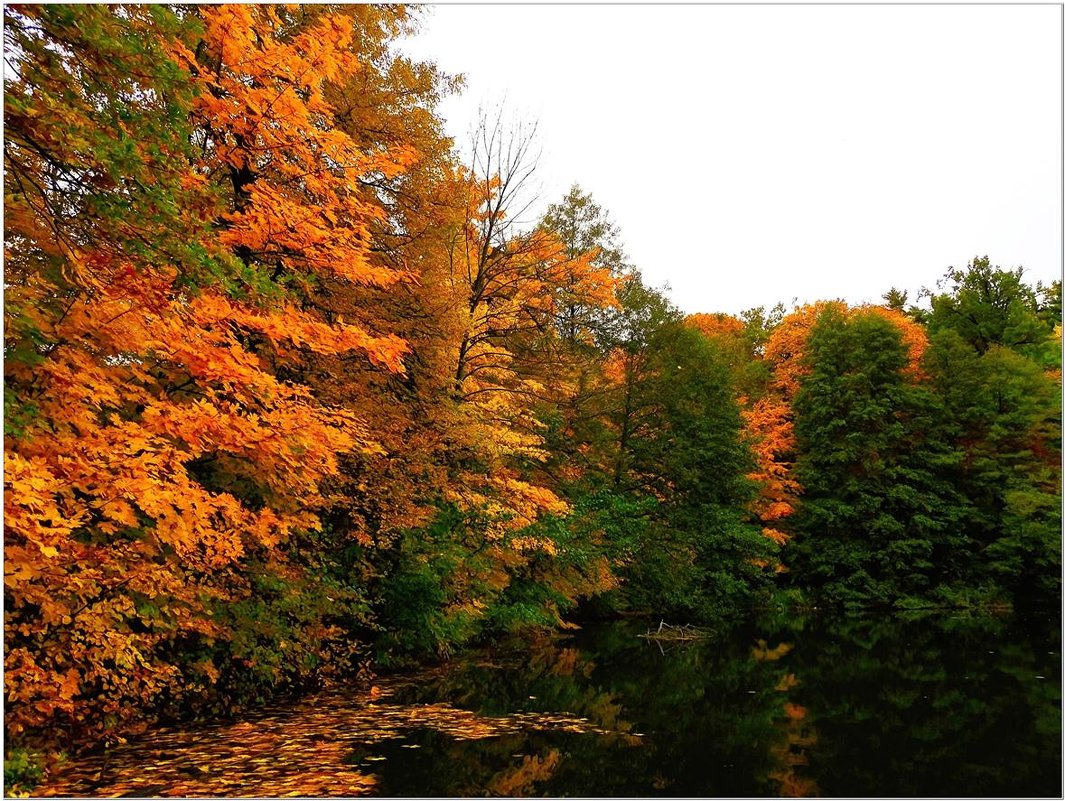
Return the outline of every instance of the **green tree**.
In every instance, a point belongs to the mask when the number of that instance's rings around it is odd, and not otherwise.
[[[1037,281],[1036,293],[1039,299],[1039,315],[1045,321],[1051,324],[1061,325],[1062,319],[1062,283],[1059,279],[1046,286]]]
[[[660,500],[648,537],[642,542],[626,572],[628,590],[641,604],[663,612],[671,608],[705,618],[734,612],[748,604],[765,580],[761,566],[770,557],[771,545],[749,521],[745,510],[754,495],[754,485],[744,476],[753,470],[752,456],[740,436],[742,423],[727,361],[703,334],[676,323],[663,326],[647,345],[647,377],[635,387],[635,407],[642,410],[631,444],[631,459],[624,485]]]
[[[942,399],[941,420],[955,443],[960,458],[952,481],[968,503],[962,523],[966,539],[963,575],[970,584],[986,586],[1007,597],[1048,600],[1058,592],[1060,568],[1060,408],[1060,387],[1036,362],[1007,348],[996,345],[980,356],[955,331],[947,330],[935,335],[926,361],[937,393]]]
[[[929,592],[941,579],[943,554],[955,547],[953,530],[961,514],[960,502],[946,478],[956,456],[937,427],[938,404],[934,395],[906,377],[907,355],[897,328],[878,314],[856,314],[848,319],[831,309],[823,314],[810,335],[807,357],[810,369],[795,399],[796,431],[800,454],[794,469],[806,492],[796,522],[798,532],[790,547],[794,580],[811,587],[830,600],[859,603],[888,601]]]
[[[931,333],[947,328],[953,329],[981,355],[994,345],[1002,345],[1017,350],[1042,345],[1051,333],[1052,325],[1040,317],[1040,304],[1036,291],[1022,281],[1023,269],[1005,270],[991,265],[987,256],[973,260],[963,271],[952,267],[938,284],[950,291],[931,295],[931,312],[928,322]]]
[[[988,258],[976,259],[966,270],[949,272],[950,292],[933,297],[930,324],[933,336],[927,364],[937,391],[944,400],[943,423],[948,427],[961,455],[960,470],[953,480],[970,505],[965,523],[972,559],[966,571],[970,582],[986,585],[1006,597],[1044,600],[1055,597],[1060,583],[1060,458],[1061,436],[1060,377],[1060,282],[1033,288],[1022,281],[1022,270],[1007,271],[990,265]]]
[[[566,260],[574,262],[587,253],[594,254],[591,260],[595,266],[606,268],[619,277],[628,266],[620,239],[619,229],[610,219],[607,211],[594,201],[593,196],[574,184],[560,203],[550,205],[540,223],[541,228],[555,235],[564,247]],[[601,306],[583,303],[578,287],[579,277],[572,273],[560,283],[556,324],[562,338],[571,345],[577,342],[583,333],[594,331],[600,327]]]

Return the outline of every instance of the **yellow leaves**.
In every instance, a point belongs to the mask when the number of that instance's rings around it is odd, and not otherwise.
[[[615,385],[620,385],[624,383],[628,370],[630,369],[629,364],[631,357],[627,352],[621,349],[614,349],[607,357],[604,362],[602,370],[604,378],[609,382]]]
[[[500,489],[505,497],[518,501],[512,505],[528,522],[532,522],[542,513],[548,513],[561,516],[570,510],[568,504],[559,498],[551,491],[543,487],[536,486],[503,473],[492,481]]]
[[[136,515],[130,504],[123,500],[111,500],[102,502],[99,508],[101,512],[106,519],[114,521],[126,527],[135,527],[138,523]]]
[[[780,680],[775,687],[775,690],[779,692],[786,692],[798,686],[800,682],[794,673],[786,673]]]
[[[12,539],[17,537],[37,545],[42,554],[51,557],[57,554],[56,545],[68,537],[84,519],[84,512],[79,513],[71,508],[67,488],[48,460],[40,456],[25,457],[16,452],[6,451],[4,461],[4,524]]]
[[[532,537],[523,537],[519,536],[511,539],[509,543],[511,547],[520,552],[533,551],[542,551],[552,556],[557,555],[558,552],[555,543],[551,540],[546,538]]]
[[[191,667],[206,676],[211,683],[216,683],[221,674],[219,670],[210,659],[204,659],[192,664]]]
[[[321,693],[301,701],[295,708],[267,710],[250,722],[156,731],[106,751],[81,755],[52,770],[38,792],[44,797],[120,796],[162,795],[169,797],[348,797],[372,795],[381,788],[370,770],[385,759],[378,746],[419,728],[450,741],[512,738],[532,732],[558,732],[617,738],[632,728],[630,723],[618,719],[618,706],[597,700],[591,714],[595,721],[569,713],[520,711],[505,715],[487,716],[445,703],[407,705],[394,702],[395,686],[383,685],[360,697],[344,692]],[[549,778],[563,761],[557,749],[546,749],[544,754],[523,759],[497,773],[491,784],[494,794],[535,795],[536,783]],[[364,756],[353,766],[352,754]]]
[[[763,527],[762,532],[764,536],[779,545],[784,545],[791,539],[790,535],[770,527]],[[788,512],[791,513],[791,507],[788,505]]]
[[[43,511],[49,508],[50,504],[49,496],[58,489],[59,483],[49,469],[46,461],[39,457],[27,459],[15,452],[5,456],[4,468],[5,490],[5,503],[38,511]],[[8,513],[5,507],[5,518]]]
[[[562,760],[559,749],[551,748],[542,758],[538,755],[525,755],[518,766],[504,770],[494,776],[488,785],[486,794],[497,797],[527,797],[531,795],[536,784],[552,777]]]
[[[756,645],[751,648],[751,655],[754,660],[759,662],[768,661],[777,661],[790,652],[794,646],[789,643],[783,642],[772,648],[768,647],[767,642],[763,639],[758,639]]]

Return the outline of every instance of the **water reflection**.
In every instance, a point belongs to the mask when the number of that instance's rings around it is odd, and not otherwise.
[[[660,644],[640,638],[646,623],[592,625],[572,636],[529,645],[501,646],[386,683],[376,698],[339,693],[272,710],[237,725],[151,733],[103,758],[79,760],[40,794],[254,795],[298,792],[303,795],[656,797],[803,796],[1061,796],[1060,626],[1057,621],[1028,618],[836,618],[779,615],[695,642]]]
[[[522,709],[564,710],[608,728],[640,735],[641,748],[584,737],[562,741],[550,733],[523,741],[512,765],[493,764],[494,776],[536,774],[536,781],[520,793],[562,796],[1061,796],[1060,630],[1057,621],[982,617],[841,618],[781,616],[719,636],[713,641],[661,648],[636,636],[646,625],[590,627],[565,643],[548,643],[489,665],[456,663],[431,682],[409,689],[409,701],[439,698],[489,714],[502,715]],[[433,769],[413,782],[399,761],[390,761],[378,791],[393,795],[460,795],[474,788],[449,782]],[[470,775],[482,756],[478,747],[439,754],[459,775]],[[535,770],[518,761],[536,757]],[[510,786],[503,780],[495,794]]]

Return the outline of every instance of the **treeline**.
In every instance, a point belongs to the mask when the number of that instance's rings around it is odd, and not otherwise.
[[[5,7],[5,723],[9,743],[91,743],[139,729],[154,717],[220,714],[376,665],[442,654],[487,635],[568,625],[574,614],[648,613],[711,622],[761,604],[1004,604],[1055,599],[1060,575],[1060,285],[1034,288],[982,258],[950,274],[920,309],[892,289],[884,306],[849,308],[840,302],[686,318],[628,262],[608,214],[576,186],[534,225],[519,225],[534,164],[528,135],[486,118],[465,165],[444,135],[434,106],[458,84],[433,67],[398,56],[391,45],[414,24],[403,6],[43,6]]]

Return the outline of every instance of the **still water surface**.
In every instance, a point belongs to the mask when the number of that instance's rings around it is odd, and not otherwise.
[[[237,724],[153,732],[103,757],[78,759],[40,792],[55,795],[370,795],[411,797],[532,796],[713,797],[744,796],[1061,797],[1060,623],[1043,617],[834,617],[814,615],[766,618],[692,644],[658,643],[639,638],[647,622],[598,624],[534,646],[499,647],[454,659],[443,667],[382,681],[372,699],[363,694],[335,692],[261,713]]]

